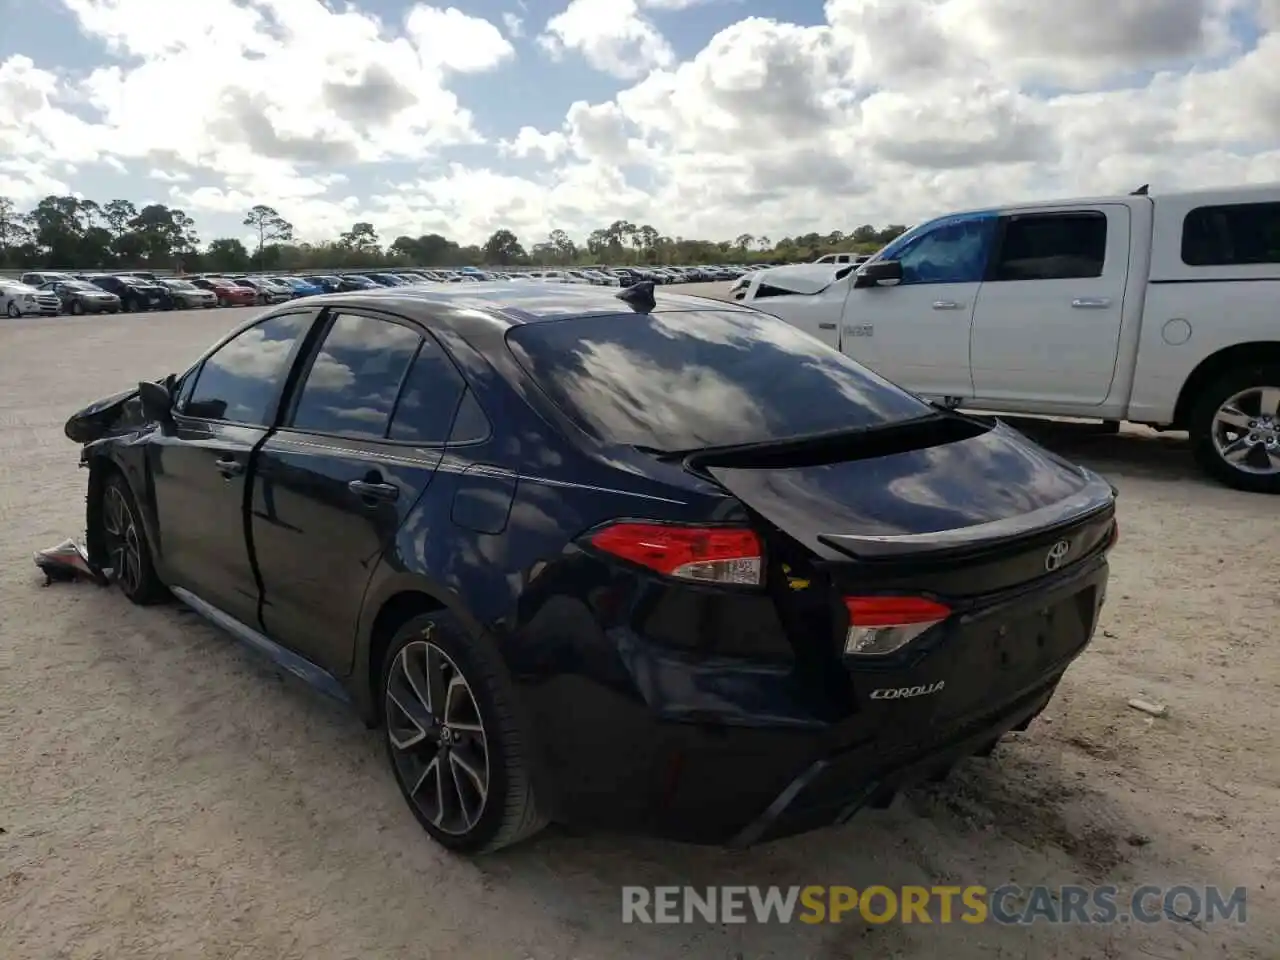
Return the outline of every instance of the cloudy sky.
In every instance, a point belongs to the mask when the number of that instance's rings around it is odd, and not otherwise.
[[[670,235],[717,238],[851,228],[861,223],[912,222],[927,214],[1003,201],[1089,193],[1280,180],[1280,0],[619,0],[454,0],[456,6],[368,0],[0,0],[0,193],[25,206],[50,192],[168,203],[193,215],[204,238],[241,234],[243,211],[258,201],[277,207],[307,239],[328,238],[358,220],[371,220],[384,238],[435,231],[469,243],[506,226],[530,243],[558,226],[578,236],[618,218],[651,224]]]

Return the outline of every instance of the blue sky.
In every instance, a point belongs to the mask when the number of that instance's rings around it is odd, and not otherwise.
[[[437,230],[470,241],[506,225],[532,240],[559,226],[578,236],[618,218],[648,223],[669,234],[724,237],[852,228],[860,223],[906,222],[951,209],[1033,197],[1090,193],[1150,181],[1167,188],[1280,179],[1279,0],[1079,0],[1071,6],[1004,0],[456,0],[453,7],[393,0],[38,0],[0,0],[0,194],[25,207],[48,192],[171,203],[194,215],[204,238],[241,233],[241,211],[257,201],[276,205],[307,237],[321,239],[361,219],[388,236]]]

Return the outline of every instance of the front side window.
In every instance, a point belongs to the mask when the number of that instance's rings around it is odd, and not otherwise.
[[[1182,261],[1189,266],[1227,266],[1280,264],[1280,202],[1248,203],[1201,207],[1192,210],[1184,219],[1181,252]]]
[[[1007,222],[998,261],[993,267],[989,279],[996,282],[1007,281],[1097,278],[1102,276],[1105,264],[1107,237],[1107,220],[1105,214],[1095,211],[1057,214],[1036,214],[1011,217]]]
[[[274,405],[289,367],[289,361],[295,346],[308,330],[314,318],[313,313],[294,313],[271,317],[242,332],[208,357],[200,369],[193,388],[181,409],[182,414],[200,419],[221,420],[256,426],[269,426],[274,415]]]
[[[897,248],[893,257],[902,264],[903,284],[927,284],[980,282],[984,275],[997,220],[993,215],[949,218],[921,231]]]
[[[299,430],[366,439],[382,439],[386,437],[401,385],[422,339],[414,330],[393,321],[352,314],[339,314],[334,320],[304,381],[291,426]]]
[[[783,320],[753,311],[699,310],[620,316],[611,315],[532,323],[513,327],[506,338],[513,355],[556,406],[585,431],[603,441],[669,451],[772,441],[851,429],[877,427],[928,415],[933,408]]]

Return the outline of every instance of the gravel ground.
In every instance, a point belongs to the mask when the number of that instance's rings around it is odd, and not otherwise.
[[[536,958],[926,958],[1017,958],[1190,957],[1275,958],[1278,954],[1277,711],[1277,503],[1201,481],[1179,439],[1128,428],[1118,437],[1061,424],[1036,428],[1049,445],[1106,473],[1121,489],[1122,542],[1116,550],[1109,603],[1094,644],[1073,668],[1045,716],[986,760],[969,760],[945,783],[914,790],[887,811],[864,814],[846,826],[739,854],[553,829],[533,842],[476,863],[450,857],[428,841],[397,794],[377,734],[179,608],[133,608],[116,593],[81,584],[43,588],[29,553],[82,528],[84,477],[60,428],[68,413],[92,399],[175,369],[247,313],[235,311],[0,322],[0,521],[8,546],[0,563],[0,954],[8,960],[67,958]],[[1000,884],[1009,882],[1248,886],[1248,921],[1242,925],[1169,921],[1149,926],[842,925],[624,926],[619,922],[621,884]],[[1135,695],[1169,704],[1168,717],[1153,720],[1125,705]]]

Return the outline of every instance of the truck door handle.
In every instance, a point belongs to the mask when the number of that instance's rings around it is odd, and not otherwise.
[[[932,307],[936,310],[953,310],[962,308],[963,304],[956,301],[943,300],[933,301]]]
[[[225,457],[215,461],[215,466],[218,471],[224,478],[229,479],[243,474],[245,469],[244,464],[230,457]]]
[[[399,487],[389,483],[364,480],[353,480],[348,483],[349,489],[367,501],[388,502],[396,501],[399,495]]]
[[[1111,302],[1110,298],[1078,298],[1072,300],[1072,307],[1079,309],[1098,309],[1110,307]]]
[[[824,322],[819,324],[819,328],[825,330],[834,330],[838,327],[836,323]]]

